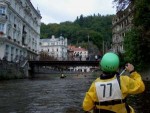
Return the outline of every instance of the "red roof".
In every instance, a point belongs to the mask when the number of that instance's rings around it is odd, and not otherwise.
[[[88,51],[84,48],[72,46],[68,46],[68,49],[74,51]]]

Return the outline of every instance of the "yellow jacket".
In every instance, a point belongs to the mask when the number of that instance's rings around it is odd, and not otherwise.
[[[136,94],[141,93],[145,90],[145,86],[139,73],[135,72],[132,72],[130,76],[120,76],[120,86],[122,95],[122,99],[126,98],[129,94]],[[97,96],[95,83],[98,82],[102,82],[109,81],[116,78],[116,76],[114,76],[114,77],[110,79],[106,79],[104,80],[100,79],[100,77],[95,80],[92,84],[85,96],[83,103],[83,110],[86,111],[90,111],[94,109],[95,107],[95,102],[98,102],[99,101]],[[127,113],[126,106],[125,108],[125,103],[119,103],[121,104],[109,105],[105,106],[105,105],[102,106],[96,105],[97,110],[98,109],[103,109],[113,111],[117,113]],[[133,107],[132,109],[130,106],[131,112],[132,113],[134,113]]]

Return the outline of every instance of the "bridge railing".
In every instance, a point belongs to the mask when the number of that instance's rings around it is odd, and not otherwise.
[[[63,72],[65,68],[66,70],[68,67],[68,70],[70,66],[71,67],[75,69],[74,67],[81,66],[82,68],[82,66],[86,67],[88,66],[89,68],[94,67],[98,67],[99,65],[99,61],[28,61],[30,69],[29,71],[30,75],[34,77],[35,72],[36,73],[39,73],[41,69],[42,71],[43,69],[41,68],[45,68],[45,70],[47,66],[50,67],[55,67],[57,69],[61,69],[61,72]]]
[[[32,66],[36,65],[43,66],[99,66],[99,61],[29,61],[29,65]]]

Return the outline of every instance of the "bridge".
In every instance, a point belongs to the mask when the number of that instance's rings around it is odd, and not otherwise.
[[[30,66],[30,67],[35,66],[99,66],[99,61],[28,61]]]
[[[63,66],[67,67],[72,66],[70,67],[81,66],[99,66],[99,61],[28,61],[30,69],[30,74],[33,75],[35,71],[35,67],[39,67],[38,68],[42,66],[57,66],[58,67]]]

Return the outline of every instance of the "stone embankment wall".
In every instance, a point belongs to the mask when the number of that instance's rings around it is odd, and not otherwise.
[[[2,60],[0,60],[0,80],[13,79],[25,78],[24,69],[20,67],[20,64],[18,63],[10,62]]]

